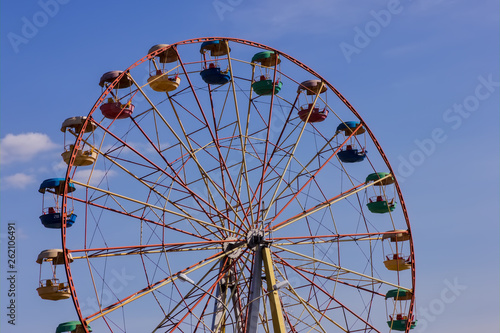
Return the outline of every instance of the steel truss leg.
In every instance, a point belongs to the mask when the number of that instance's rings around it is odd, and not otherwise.
[[[278,291],[273,288],[276,283],[272,262],[270,249],[266,246],[259,245],[255,252],[255,259],[252,271],[252,275],[251,288],[248,308],[249,306],[247,321],[247,333],[256,333],[259,320],[259,310],[261,293],[262,285],[262,263],[264,263],[264,267],[266,279],[270,305],[273,324],[273,329],[274,333],[285,333],[286,331],[281,304],[278,293]]]
[[[231,297],[233,304],[234,313],[236,324],[236,332],[241,332],[241,324],[240,319],[241,313],[239,307],[239,298],[236,292],[234,273],[231,268],[233,259],[227,258],[227,260],[221,260],[220,268],[220,272],[226,272],[224,277],[221,280],[217,287],[216,299],[217,300],[214,306],[214,310],[212,328],[212,332],[225,332],[226,312],[229,311],[226,304],[228,287],[231,293]]]
[[[262,285],[262,250],[263,246],[258,245],[255,251],[254,261],[253,265],[252,274],[252,278],[250,288],[251,288],[248,303],[247,327],[246,333],[256,333],[257,331],[259,319],[259,312],[260,300]]]

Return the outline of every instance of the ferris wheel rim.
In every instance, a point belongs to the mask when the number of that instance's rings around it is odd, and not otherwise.
[[[179,46],[217,40],[227,40],[227,41],[261,48],[272,51],[304,69],[308,72],[321,80],[344,104],[359,120],[361,125],[365,128],[385,162],[390,174],[395,178],[395,175],[384,152],[373,133],[352,105],[342,96],[338,90],[321,76],[313,70],[292,57],[273,48],[262,44],[229,37],[207,37],[201,38],[191,39],[175,43],[156,50],[137,61],[121,73],[112,84],[108,86],[98,99],[87,116],[83,128],[88,127],[88,122],[92,121],[92,115],[103,102],[117,83],[134,68],[153,58],[154,56],[171,48],[175,49]],[[63,195],[63,224],[61,230],[61,237],[64,251],[69,254],[69,250],[66,243],[66,211],[68,188],[71,181],[71,172],[74,167],[73,163],[76,155],[76,150],[73,150],[66,172],[65,179],[65,187]],[[412,261],[412,290],[415,290],[415,272],[413,248],[413,243],[408,215],[400,187],[396,178],[395,181],[396,190],[403,212],[408,232],[410,236],[410,245]],[[74,286],[69,263],[65,259],[65,268],[72,297],[78,315],[81,322],[86,323],[85,319],[82,315]],[[75,147],[82,141],[84,132],[83,131],[78,134],[75,143]],[[412,298],[412,305],[415,299]]]

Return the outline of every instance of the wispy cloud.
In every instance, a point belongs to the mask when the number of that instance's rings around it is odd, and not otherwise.
[[[2,184],[1,188],[4,189],[24,189],[29,185],[35,183],[35,176],[33,175],[22,173],[16,173],[16,174],[9,176],[6,177],[2,179]]]
[[[51,165],[52,171],[56,173],[56,174],[60,174],[62,175],[66,170],[68,166],[62,159],[63,158],[60,158],[52,162]]]
[[[115,171],[111,170],[105,171],[107,170],[91,169],[83,169],[76,171],[76,172],[74,176],[74,180],[79,181],[77,182],[87,183],[90,185],[95,186],[99,185],[99,183],[107,177],[111,177],[115,175]]]
[[[19,162],[26,162],[31,160],[37,155],[54,149],[58,147],[46,134],[29,132],[31,133],[11,134],[7,134],[4,138],[0,139],[0,164],[4,165]]]
[[[294,33],[321,34],[328,35],[332,33],[334,28],[344,27],[356,20],[361,20],[364,14],[363,8],[348,1],[344,0],[312,0],[307,2],[299,1],[287,1],[282,0],[276,1],[261,2],[258,6],[246,6],[245,3],[231,11],[225,12],[225,19],[230,22],[235,23],[240,27],[246,27],[251,26],[256,28],[252,30],[244,29],[235,32],[251,35],[253,40],[255,40],[255,35],[278,35]]]
[[[410,43],[403,45],[397,45],[386,50],[384,53],[386,56],[395,58],[398,57],[405,56],[409,54],[414,54],[423,50],[429,50],[430,45],[428,45],[432,43],[432,41],[430,42],[418,42]]]

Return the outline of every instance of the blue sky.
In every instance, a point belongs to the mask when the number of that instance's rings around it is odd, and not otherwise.
[[[208,1],[199,3],[156,1],[42,1],[1,1],[0,172],[2,259],[1,325],[4,332],[24,332],[33,329],[51,331],[62,320],[57,314],[59,310],[72,317],[71,309],[47,308],[35,293],[39,271],[34,259],[41,249],[57,247],[58,237],[40,230],[41,196],[37,190],[41,180],[64,174],[59,155],[63,148],[60,124],[67,117],[87,114],[100,94],[99,77],[108,70],[125,68],[143,56],[152,45],[208,36],[223,36],[243,38],[271,46],[292,56],[318,72],[337,88],[356,108],[377,137],[397,174],[409,211],[416,251],[418,332],[461,332],[498,330],[499,326],[499,107],[499,5],[497,1],[432,0],[351,2],[346,0],[326,1]],[[5,246],[6,224],[14,220],[17,226],[18,306],[17,326],[6,324]]]

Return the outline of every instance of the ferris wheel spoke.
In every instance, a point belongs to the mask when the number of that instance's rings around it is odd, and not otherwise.
[[[227,263],[230,257],[227,256],[222,258],[207,269],[205,274],[196,281],[189,281],[193,286],[190,291],[183,296],[181,301],[168,313],[156,329],[163,328],[167,328],[173,330],[180,325],[182,321],[186,320],[189,313],[204,321],[207,321],[206,317],[212,317],[212,327],[210,328],[204,324],[210,331],[218,332],[223,327],[227,327],[228,324],[237,326],[234,332],[238,332],[242,324],[238,321],[241,310],[238,310],[238,303],[240,299],[236,297],[237,288],[225,286],[232,291],[229,297],[234,302],[232,307],[234,314],[234,318],[231,312],[231,307],[224,301],[227,297],[227,293],[223,292],[224,298],[219,297],[218,285],[221,284],[223,279],[229,279],[227,274],[230,267],[221,263]],[[215,300],[216,308],[215,313],[207,313],[211,297]],[[206,296],[208,296],[207,300],[203,306],[201,313],[195,315],[195,307],[202,305],[201,300]],[[215,267],[219,265],[221,269],[217,275],[213,273],[219,270]],[[184,302],[186,306],[185,310],[181,306]],[[190,280],[188,277],[184,276],[183,279]],[[181,315],[182,319],[176,319]],[[237,283],[238,279],[232,282]],[[195,303],[196,302],[195,306],[190,306]],[[230,319],[229,323],[226,318]],[[230,255],[230,253],[225,254]]]
[[[365,282],[369,286],[373,286],[373,281],[368,279],[364,280],[357,279],[352,281],[358,284],[354,284],[343,280],[339,278],[341,274],[339,270],[335,270],[325,269],[314,269],[314,271],[305,268],[298,265],[294,265],[288,261],[284,258],[280,257],[280,263],[287,267],[291,267],[293,266],[296,270],[308,275],[320,279],[324,281],[332,281],[332,282],[348,286],[348,287],[358,289],[371,294],[384,297],[385,295],[373,290],[360,285],[360,282]],[[323,275],[320,271],[324,271]],[[321,262],[317,263],[321,265]],[[329,275],[325,275],[328,273]]]
[[[298,95],[291,107],[287,120],[285,121],[277,140],[276,143],[269,143],[273,145],[273,150],[270,155],[271,155],[267,164],[271,168],[271,172],[279,176],[275,183],[270,185],[268,191],[275,188],[274,194],[273,194],[267,207],[262,209],[265,212],[263,216],[263,220],[266,220],[268,214],[270,209],[274,203],[275,198],[280,185],[288,171],[288,168],[293,157],[303,132],[304,127],[302,127],[302,131],[299,135],[299,137],[295,143],[291,145],[287,146],[282,146],[281,141],[287,127],[288,121],[298,100]],[[271,166],[271,161],[274,157],[277,152],[283,153],[283,157],[276,163],[274,163],[274,166]],[[277,171],[277,167],[283,162],[288,154],[288,160],[280,173]],[[263,189],[264,174],[262,179],[257,188]],[[299,127],[297,126],[290,132],[289,136]],[[286,142],[287,138],[283,141]],[[262,192],[261,197],[262,199]],[[267,191],[266,194],[267,197]]]
[[[106,132],[127,147],[150,164],[152,165],[152,169],[164,174],[178,184],[193,196],[194,200],[199,204],[201,209],[208,215],[210,215],[205,210],[201,204],[200,201],[205,204],[211,209],[215,210],[219,216],[225,217],[227,221],[232,221],[215,207],[200,197],[200,195],[191,190],[179,177],[177,173],[175,176],[170,175],[161,168],[151,161],[125,142],[112,133],[108,131]],[[204,175],[214,184],[214,188],[218,191],[221,197],[225,200],[227,200],[225,196],[220,192],[216,183],[206,174]],[[199,163],[195,157],[194,159],[200,167],[202,169]],[[192,158],[194,156],[191,154]]]
[[[280,195],[276,196],[278,190],[284,178],[288,171],[289,166],[291,161],[294,160],[300,165],[300,162],[297,161],[294,156],[293,152],[288,155],[288,160],[286,165],[282,171],[278,172],[275,167],[270,170],[278,176],[280,176],[269,186],[269,190],[275,189],[273,194],[270,199],[269,203],[265,209],[262,210],[266,212],[265,213],[263,219],[266,220],[271,208],[276,202],[276,198],[282,198],[285,194],[286,190],[291,190],[291,184],[299,177],[310,173],[308,172],[305,166],[301,171],[299,171],[294,179],[286,182],[286,187]],[[287,153],[286,151],[285,156],[281,159],[284,160]],[[307,171],[304,173],[302,172]]]
[[[233,190],[235,194],[238,193],[234,182],[231,177],[228,167],[221,151],[219,142],[217,138],[217,134],[213,132],[217,130],[216,127],[212,130],[204,110],[201,104],[195,89],[191,81],[188,73],[183,62],[182,61],[179,55],[179,61],[192,92],[195,99],[196,103],[203,118],[203,123],[205,124],[210,136],[212,142],[213,142],[216,149],[219,161],[221,165],[221,173],[226,174]],[[232,210],[235,215],[235,219],[239,220],[242,224],[246,219],[245,215],[243,221],[238,213],[235,210],[232,204],[227,199],[225,194],[226,192],[223,186],[223,193],[219,189],[216,183],[210,177],[205,171],[203,176],[206,177],[210,180],[222,199],[224,200],[227,207]],[[197,159],[193,157],[199,168],[203,170],[201,163]],[[242,204],[238,195],[237,200],[238,204]],[[224,179],[222,183],[224,187],[225,185]]]
[[[206,229],[213,231],[211,232],[220,231],[220,232],[224,231],[228,234],[233,234],[237,235],[234,231],[217,224],[208,222],[182,213],[177,212],[161,207],[145,202],[128,197],[89,185],[87,184],[81,183],[75,180],[71,180],[72,183],[106,194],[108,196],[125,200],[141,205],[143,207],[147,207],[151,209],[170,214],[183,218],[190,221],[194,221],[205,227],[211,227],[214,229]]]
[[[275,143],[273,144],[274,148],[271,154],[270,159],[271,160],[276,153],[283,150],[281,147],[288,139],[292,134],[297,127],[298,129],[298,126],[294,127],[287,136],[285,136],[285,130],[290,122],[289,121],[294,109],[296,109],[296,105],[298,101],[298,95],[297,95],[293,103],[290,104],[290,110],[288,113],[287,119],[284,122],[283,126]],[[281,101],[281,98],[277,94],[276,98],[277,96]],[[293,151],[292,153],[289,155],[293,155]]]
[[[334,320],[328,316],[324,309],[321,309],[311,304],[311,302],[301,297],[294,287],[289,284],[282,297],[290,297],[298,303],[292,305],[290,301],[286,301],[287,305],[283,304],[284,316],[289,324],[290,327],[297,327],[298,324],[304,324],[311,330],[323,332],[327,332],[320,322],[321,320],[325,319],[343,330],[347,332],[347,330]],[[310,318],[312,318],[316,326],[312,326],[311,323],[306,323],[304,317],[300,314],[306,311]],[[278,262],[274,262],[275,269],[282,278],[286,280],[288,276],[277,266]],[[296,315],[296,307],[301,307],[302,309],[298,315]],[[281,260],[281,264],[284,264],[284,268],[289,265],[282,259],[278,257]],[[292,294],[288,296],[287,290]],[[319,321],[315,314],[319,315]]]
[[[198,160],[197,156],[197,152],[203,151],[213,158],[215,160],[221,160],[218,159],[207,151],[204,150],[210,147],[205,146],[200,148],[196,150],[192,148],[191,144],[189,142],[190,146],[191,152],[188,151],[188,153],[195,162],[201,174],[201,180],[203,181],[206,190],[211,199],[212,205],[216,206],[217,201],[214,196],[212,188],[216,190],[218,197],[222,198],[225,202],[226,209],[222,210],[228,213],[230,211],[234,212],[235,220],[239,220],[242,222],[233,205],[229,201],[230,197],[226,195],[227,191],[225,187],[224,173],[221,173],[221,184],[218,183],[214,178],[209,175],[211,171],[209,170],[207,171],[202,168],[201,164]],[[233,223],[234,228],[242,230],[239,224]],[[231,221],[228,217],[226,221]],[[186,132],[183,130],[184,134]],[[222,226],[224,224],[221,222]]]
[[[356,132],[361,126],[360,124],[343,143],[338,147],[334,151],[318,168],[310,177],[305,183],[294,195],[283,207],[274,217],[271,221],[272,223],[286,208],[308,185],[316,176],[330,161],[338,152],[341,148]],[[295,177],[292,181],[289,182],[290,184],[294,182],[302,173],[316,158],[316,156],[319,156],[319,152],[315,157],[313,157]],[[273,200],[268,207],[268,212],[274,201],[275,197],[276,199],[276,194],[279,188],[279,183],[274,194]],[[320,151],[329,146],[330,142],[332,141],[335,136],[335,134],[330,141],[326,143]],[[287,189],[286,187],[279,195],[278,197],[281,197]]]
[[[242,127],[239,112],[236,114],[241,148],[241,157],[242,163],[240,171],[241,176],[240,187],[241,187],[243,179],[244,178],[247,185],[246,190],[247,188],[248,208],[245,214],[250,215],[251,220],[251,224],[254,225],[256,218],[253,212],[253,206],[252,191],[251,187],[249,183],[249,172],[247,162],[247,158],[248,152],[247,148],[249,143],[249,132],[251,109],[253,104],[252,99],[253,90],[250,86],[246,119],[244,127],[244,132]],[[253,82],[255,74],[255,66],[252,66],[251,82]],[[231,71],[231,75],[233,75],[233,71]],[[234,79],[232,84],[234,85]]]
[[[334,263],[324,261],[296,251],[294,251],[285,247],[277,245],[273,245],[273,247],[293,255],[311,262],[323,265],[327,267],[331,267],[335,271],[339,271],[345,274],[352,274],[366,279],[369,281],[376,282],[384,285],[388,285],[393,287],[402,289],[409,290],[408,288],[386,281],[376,278],[377,277],[367,275],[338,265],[332,264]],[[294,269],[293,265],[289,266]]]
[[[290,289],[291,293],[290,297],[296,301],[298,305],[302,306],[303,311],[300,312],[306,311],[309,317],[313,319],[315,326],[309,328],[318,331],[325,333],[329,331],[325,329],[317,318],[317,316],[333,324],[345,332],[348,332],[348,330],[327,315],[324,310],[322,310],[314,306],[298,294],[298,293],[292,286]],[[300,323],[305,326],[311,326],[299,313],[299,316],[294,315],[295,312],[293,313],[286,312],[286,315],[294,319],[298,323]],[[293,327],[293,324],[298,325],[295,323],[292,324],[290,319],[289,325]]]
[[[295,216],[274,225],[268,231],[276,231],[281,229],[305,218],[320,211],[331,207],[335,203],[345,199],[373,185],[362,183],[342,193],[319,204],[300,213]],[[273,220],[280,214],[278,213]]]
[[[220,197],[224,200],[228,200],[226,198],[217,187],[217,183],[213,181],[206,171],[205,171],[193,152],[193,150],[187,135],[184,131],[185,136],[188,143],[189,147],[181,140],[179,135],[175,132],[173,128],[162,115],[153,103],[133,78],[131,79],[139,91],[140,90],[143,96],[149,103],[156,113],[161,119],[165,125],[169,128],[170,132],[175,136],[179,143],[183,146],[186,151],[191,157],[196,164],[201,173],[204,182],[209,181],[219,193]],[[202,201],[220,214],[220,216],[224,216],[218,209],[207,202],[200,198],[198,194],[191,192],[196,201],[200,204],[198,200]],[[128,147],[131,149],[153,165],[153,163],[133,149],[132,147]],[[209,123],[206,120],[204,124],[205,124],[210,131]],[[126,143],[116,137],[114,137],[124,144]],[[187,72],[185,72],[186,77],[189,81],[189,78]],[[181,180],[180,182],[180,186],[185,186]],[[184,66],[181,61],[181,67],[185,70]],[[206,184],[209,194],[211,191]],[[176,172],[175,179],[178,175]],[[167,165],[171,166],[167,161]],[[167,176],[172,177],[168,173]],[[236,217],[239,218],[239,217],[236,213]],[[191,85],[193,91],[195,90]],[[158,168],[159,171],[163,169]],[[224,217],[228,220],[230,218]]]
[[[308,272],[310,277],[306,276],[299,268],[294,265],[286,265],[291,269],[307,282],[311,287],[314,291],[313,294],[315,298],[319,292],[326,296],[329,301],[325,308],[320,311],[322,319],[325,315],[326,309],[331,309],[330,303],[333,302],[337,303],[340,306],[336,308],[341,310],[346,311],[354,317],[356,321],[360,321],[369,328],[379,332],[379,331],[352,310],[339,301],[336,297],[325,290],[314,281],[317,277],[314,272]],[[287,262],[277,255],[276,256],[283,265]],[[343,328],[347,333],[348,329],[348,320],[345,316],[346,324],[346,329]],[[309,305],[312,303],[308,300],[307,303]],[[338,327],[342,328],[343,327],[335,323]]]
[[[250,89],[246,120],[244,128],[242,127],[240,115],[239,105],[236,92],[234,73],[230,52],[228,52],[228,64],[231,75],[231,81],[230,81],[234,104],[238,134],[241,150],[241,166],[238,177],[239,181],[238,188],[233,187],[233,190],[238,191],[235,193],[240,193],[243,180],[244,178],[246,182],[248,204],[249,206],[247,211],[244,215],[249,225],[254,225],[255,221],[255,217],[253,213],[252,200],[250,200],[251,196],[251,190],[249,182],[248,184],[249,178],[247,164],[247,144],[250,121],[250,117],[252,94],[252,89]],[[254,77],[255,67],[252,67],[252,82]],[[243,207],[240,198],[239,204]],[[250,216],[250,221],[248,221],[248,216]]]
[[[338,234],[309,235],[301,236],[272,236],[273,244],[277,244],[282,246],[289,245],[316,244],[323,244],[341,242],[352,242],[367,241],[380,240],[383,238],[380,236],[387,234],[392,234],[389,232],[373,232],[369,233]]]
[[[183,126],[176,109],[173,98],[167,93],[167,96],[172,108],[173,109],[180,126],[186,142],[182,141],[180,136],[175,131],[168,121],[162,115],[154,104],[149,98],[138,84],[134,81],[133,81],[136,86],[147,100],[157,115],[167,127],[177,140],[178,142],[185,150],[196,163],[200,171],[204,181],[206,184],[206,179],[204,177],[210,178],[204,171],[201,167],[195,156],[193,146],[191,145],[191,141]],[[203,125],[208,127],[209,125],[205,123],[198,119]],[[178,177],[179,169],[176,173],[174,169],[175,177]],[[158,148],[155,147],[153,143],[149,140],[153,147],[158,151]],[[148,138],[144,131],[140,130],[146,138]],[[173,169],[170,164],[165,160],[168,166]],[[215,203],[215,201],[212,196],[212,202]],[[164,158],[162,153],[158,153]],[[208,190],[208,183],[206,185]]]
[[[94,202],[84,200],[78,198],[74,198],[74,200],[95,207],[113,212],[119,214],[137,219],[149,223],[160,226],[167,229],[196,238],[198,238],[209,241],[212,240],[207,236],[214,235],[211,232],[206,235],[202,235],[198,233],[194,233],[178,228],[174,227],[171,225],[182,220],[177,221],[173,221],[168,224],[162,222],[154,221],[143,216],[136,215],[128,213],[111,208],[107,206],[100,205]]]
[[[198,325],[202,320],[204,325],[208,330],[209,328],[205,323],[204,314],[210,301],[210,296],[214,297],[213,294],[217,282],[211,286],[206,290],[199,286],[200,282],[196,283],[193,280],[194,285],[192,287],[187,293],[183,294],[178,287],[176,288],[181,298],[178,302],[157,326],[154,331],[155,331],[161,328],[168,328],[172,331],[176,330],[188,317],[190,314],[198,319]],[[200,316],[195,311],[195,310],[206,296],[207,300]],[[217,261],[213,266],[209,268],[202,278],[202,281],[210,272],[214,271]],[[185,276],[184,279],[188,279]]]
[[[136,175],[121,164],[117,162],[119,158],[112,158],[107,154],[104,153],[96,148],[95,149],[96,151],[110,162],[119,168],[123,171],[128,175],[132,177],[146,187],[152,192],[153,192],[161,198],[165,200],[165,203],[171,204],[177,209],[187,216],[190,215],[186,210],[181,207],[178,203],[171,200],[163,194],[159,192],[156,188],[161,187],[158,183],[149,181],[151,185],[145,180]],[[169,186],[168,185],[167,190],[173,190],[173,184]],[[189,208],[193,209],[192,207]]]
[[[245,216],[250,215],[252,226],[255,222],[255,215],[249,212],[253,212],[253,202],[257,193],[257,188],[252,197],[250,183],[248,183],[249,177],[249,171],[247,165],[247,155],[250,153],[247,148],[249,142],[252,147],[255,154],[253,157],[259,159],[259,164],[264,165],[265,161],[261,160],[257,151],[250,142],[251,138],[251,134],[249,133],[250,117],[252,106],[258,111],[257,107],[254,103],[252,97],[253,90],[251,87],[249,92],[246,122],[244,128],[242,125],[236,93],[235,83],[232,66],[232,59],[229,53],[228,55],[229,69],[231,73],[231,89],[233,93],[233,97],[235,109],[237,127],[239,135],[241,156],[242,161],[239,173],[238,191],[239,194],[244,178],[247,183],[247,197],[249,198],[248,203],[249,206],[246,212]],[[252,66],[252,72],[250,82],[253,82],[255,73],[255,66]],[[266,126],[268,131],[270,126]],[[267,146],[268,139],[265,145]]]
[[[261,180],[257,186],[256,193],[259,191],[259,194],[257,202],[257,211],[259,212],[263,209],[262,205],[264,181],[267,169],[271,161],[271,156],[268,160],[268,153],[270,137],[271,123],[273,115],[274,98],[275,94],[274,93],[276,82],[277,69],[279,54],[275,51],[275,62],[273,70],[272,88],[271,99],[269,109],[269,113],[267,123],[267,127],[264,152],[263,159]]]
[[[81,259],[106,257],[149,254],[192,251],[219,250],[224,242],[225,241],[209,241],[169,243],[140,245],[133,245],[117,247],[91,248],[68,250],[68,253],[73,253],[73,259]],[[84,253],[84,256],[78,256],[77,253]]]
[[[226,255],[224,252],[219,252],[208,257],[176,273],[149,285],[148,287],[144,288],[133,293],[126,297],[121,299],[114,303],[108,306],[103,308],[99,311],[86,317],[85,321],[89,323],[98,319],[142,297],[154,291],[171,283],[175,283],[179,279],[178,274],[182,273],[187,274],[194,272],[202,268],[211,263],[215,262],[219,260]]]
[[[227,158],[224,158],[222,155],[219,135],[219,131],[217,122],[215,114],[214,104],[212,92],[210,84],[208,84],[208,92],[210,100],[210,109],[212,114],[214,133],[213,132],[215,147],[216,145],[219,156],[218,160],[223,162],[223,166],[219,168],[222,188],[221,189],[223,193],[228,193],[226,186],[225,171],[229,179],[232,184],[231,176],[225,162]],[[236,215],[238,215],[232,206],[226,201],[225,205],[225,209],[228,213],[231,208],[235,216],[235,220],[237,218]],[[224,108],[222,108],[221,117],[224,112]],[[206,119],[204,112],[203,115],[208,123],[208,119]],[[238,203],[241,204],[241,200],[238,200]]]
[[[186,141],[187,146],[181,143],[182,146],[190,157],[195,163],[200,173],[201,178],[204,184],[206,190],[210,198],[212,205],[216,206],[216,201],[209,186],[209,181],[213,185],[215,184],[208,174],[201,166],[197,159],[197,152],[204,151],[198,143],[199,148],[195,149],[192,144],[192,139],[190,139],[188,134],[186,131],[177,111],[177,109],[174,103],[180,105],[173,98],[169,96],[167,91],[170,103],[182,132]],[[203,123],[200,119],[199,121],[203,124],[203,128],[207,128],[210,125]]]
[[[286,167],[284,168],[284,172],[280,173],[277,170],[277,165],[284,159],[287,154],[291,154],[285,149],[287,148],[293,150],[294,145],[290,145],[289,147],[280,147],[276,144],[274,144],[268,140],[264,141],[266,150],[270,144],[274,147],[269,160],[265,162],[267,154],[269,153],[265,153],[263,157],[261,157],[256,147],[257,143],[262,140],[256,137],[253,137],[247,133],[245,137],[245,148],[248,144],[253,150],[253,155],[245,149],[246,154],[245,155],[249,154],[257,160],[258,164],[262,166],[263,173],[260,178],[260,180],[257,184],[255,188],[252,195],[249,190],[249,197],[250,208],[252,204],[256,199],[261,203],[263,196],[267,196],[267,192],[276,185],[272,183],[268,190],[263,194],[263,184],[270,181],[269,176],[266,176],[265,171],[268,169],[263,166],[266,165],[271,168],[271,172],[282,177],[286,174]],[[284,153],[284,155],[281,159],[276,165],[272,166],[270,164],[272,158],[277,151]],[[281,137],[284,132],[286,127],[286,122],[284,127],[283,127],[279,137]],[[248,180],[248,169],[245,163],[246,176]],[[261,199],[259,201],[257,198],[258,195]],[[254,107],[258,110],[257,106]],[[263,209],[259,210],[263,212]],[[248,186],[250,191],[250,186]],[[267,126],[268,128],[271,126]],[[258,206],[260,207],[260,203]]]

